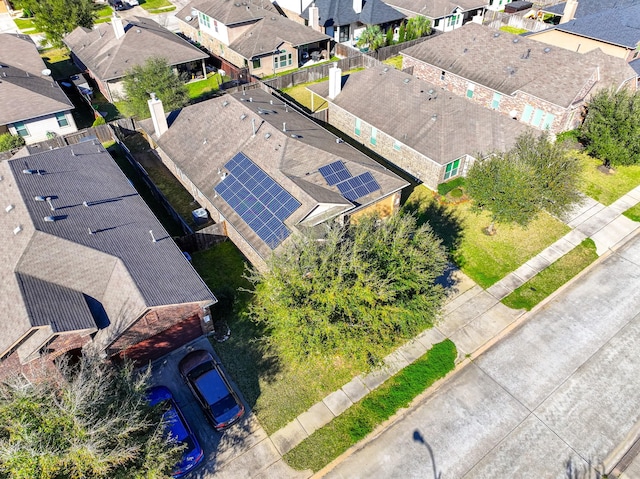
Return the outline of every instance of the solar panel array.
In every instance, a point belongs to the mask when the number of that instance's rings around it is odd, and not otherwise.
[[[302,204],[285,190],[244,154],[240,152],[224,165],[229,173],[214,189],[270,248],[274,249],[291,234],[289,230],[283,222]]]
[[[322,175],[326,181],[329,186],[333,186],[340,182],[348,179],[352,177],[351,173],[341,161],[337,161],[330,164],[319,168],[319,171]]]
[[[347,199],[351,201],[354,201],[368,194],[380,189],[380,186],[370,172],[365,172],[363,174],[353,177],[341,182],[336,185],[342,195]]]

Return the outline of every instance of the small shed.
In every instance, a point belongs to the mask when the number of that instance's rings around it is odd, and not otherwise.
[[[510,14],[530,9],[532,8],[533,4],[532,2],[526,1],[517,0],[506,5],[504,11],[505,13]]]

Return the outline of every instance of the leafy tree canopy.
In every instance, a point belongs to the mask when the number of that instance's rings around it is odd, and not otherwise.
[[[636,164],[640,162],[640,92],[633,92],[623,89],[618,91],[604,90],[597,93],[589,102],[587,114],[581,132],[588,152],[600,159],[608,166]]]
[[[248,311],[252,319],[266,326],[270,332],[265,341],[276,349],[283,359],[301,364],[322,358],[339,361],[347,361],[355,368],[366,369],[379,362],[391,347],[432,325],[443,301],[443,288],[434,282],[444,271],[447,255],[428,224],[417,226],[414,216],[397,214],[385,221],[377,221],[375,217],[362,217],[349,227],[332,226],[322,242],[296,236],[282,253],[271,258],[268,271],[263,273],[254,270],[249,278],[255,285],[255,297]]]
[[[379,25],[370,25],[365,28],[362,32],[357,42],[357,46],[360,47],[368,46],[372,50],[376,50],[379,48],[384,46],[386,42],[386,37],[383,33]]]
[[[149,370],[139,376],[134,375],[130,364],[118,370],[95,357],[89,356],[82,359],[79,365],[72,367],[64,363],[61,368],[62,375],[32,385],[0,384],[0,478],[29,479],[58,479],[73,478],[96,479],[120,479],[169,478],[173,466],[179,461],[181,446],[165,436],[161,410],[148,406],[144,396],[148,385]]]
[[[162,101],[166,112],[179,109],[186,105],[189,100],[188,93],[183,81],[176,75],[171,67],[164,58],[151,57],[142,65],[135,65],[124,79],[124,87],[128,113],[138,118],[148,118],[150,114],[147,103],[152,92]]]
[[[24,139],[20,136],[16,135],[12,135],[9,133],[0,134],[0,152],[11,150],[15,148],[18,148],[24,145],[25,143]]]
[[[48,42],[55,47],[59,47],[63,46],[62,40],[65,35],[79,26],[88,28],[92,28],[97,16],[96,7],[92,0],[21,0],[20,6],[32,14],[34,18],[34,24],[39,30],[43,32]]]
[[[423,16],[419,15],[408,19],[406,27],[406,32],[405,37],[406,41],[417,39],[430,34],[432,29],[430,20]]]
[[[525,227],[543,210],[558,217],[570,210],[572,205],[580,201],[579,183],[581,172],[581,164],[578,159],[569,154],[564,143],[551,142],[546,134],[536,137],[529,133],[520,136],[512,149],[505,153],[497,153],[485,160],[476,162],[469,171],[466,181],[468,193],[473,198],[476,211],[485,209],[491,212],[492,220],[499,223],[515,223]]]

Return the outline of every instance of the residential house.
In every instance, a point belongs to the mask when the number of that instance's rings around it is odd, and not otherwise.
[[[123,79],[134,66],[143,65],[149,57],[163,57],[177,74],[185,74],[188,80],[196,76],[203,77],[205,73],[205,61],[209,56],[182,38],[166,29],[151,19],[132,17],[125,21],[114,13],[111,22],[98,24],[92,29],[78,27],[66,36],[63,41],[71,51],[72,59],[80,69],[87,72],[96,82],[103,95],[111,102],[124,98]]]
[[[205,47],[212,55],[237,67],[246,69],[249,74],[262,77],[297,68],[313,52],[317,52],[318,56],[328,57],[330,46],[330,38],[326,35],[308,28],[281,15],[277,11],[268,1],[263,6],[252,3],[223,0],[197,0],[192,2],[175,15],[180,21],[181,32],[187,37]]]
[[[311,28],[321,31],[332,37],[337,42],[355,46],[359,37],[366,27],[378,25],[384,33],[389,29],[396,29],[406,16],[402,13],[380,0],[316,0],[310,6],[303,11],[302,16]]]
[[[3,314],[0,320],[0,376],[21,371],[28,372],[31,366],[46,363],[70,351],[78,353],[82,348],[90,344],[109,357],[127,357],[143,362],[156,358],[202,334],[204,326],[211,323],[209,306],[217,302],[215,298],[108,153],[96,140],[28,155],[25,151],[0,164],[0,195],[4,211],[2,217],[0,301]]]
[[[432,28],[439,31],[447,32],[455,29],[471,21],[481,22],[487,6],[487,0],[387,0],[386,3],[403,13],[408,17],[412,17],[420,15],[428,18],[431,22]]]
[[[487,7],[486,5],[487,10],[500,11],[504,10],[505,6],[509,4],[515,0],[488,0],[488,2]]]
[[[57,83],[53,80],[34,43],[28,35],[8,34],[0,34],[0,134],[9,132],[14,135],[20,135],[29,144],[45,140],[50,137],[76,132],[77,128],[71,110],[75,107]]]
[[[640,1],[635,4],[623,8],[618,6],[575,18],[542,31],[530,34],[529,37],[546,44],[563,48],[580,53],[586,53],[596,49],[600,49],[607,54],[630,61],[638,58],[639,52],[638,46],[640,42]]]
[[[595,50],[583,55],[562,48],[552,47],[538,41],[471,23],[445,35],[439,36],[403,51],[403,68],[413,67],[413,74],[450,92],[539,129],[556,133],[575,128],[581,123],[585,104],[593,93],[603,88],[617,88],[628,87],[635,90],[636,74],[624,61]]]
[[[226,230],[227,235],[256,267],[264,268],[269,257],[280,250],[295,235],[322,235],[328,222],[344,222],[348,218],[375,212],[384,218],[399,208],[401,190],[409,183],[319,126],[279,99],[260,89],[252,89],[242,93],[227,95],[186,107],[169,115],[167,122],[160,100],[149,100],[153,119],[141,121],[140,125],[164,163],[203,207],[207,209],[212,219]]]
[[[555,15],[562,24],[573,19],[586,17],[613,8],[624,8],[640,4],[640,0],[568,0],[566,1],[542,7],[541,10],[545,13]]]
[[[328,101],[328,122],[422,182],[431,189],[435,190],[439,184],[459,176],[464,176],[479,154],[484,155],[509,149],[519,135],[529,130],[526,125],[461,98],[438,86],[418,79],[408,74],[387,66],[378,66],[341,77],[340,68],[331,68],[329,81],[309,86],[310,91]],[[371,92],[385,92],[378,95]]]

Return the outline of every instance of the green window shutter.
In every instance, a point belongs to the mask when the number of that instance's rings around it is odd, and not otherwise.
[[[526,123],[530,123],[531,117],[533,112],[533,108],[532,106],[527,104],[524,109],[523,114],[521,120]]]

